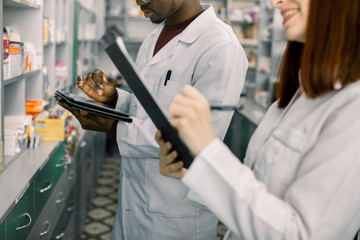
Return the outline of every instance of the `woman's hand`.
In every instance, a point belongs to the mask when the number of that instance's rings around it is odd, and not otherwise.
[[[103,103],[107,103],[111,102],[116,95],[116,89],[117,81],[107,77],[103,72],[97,69],[92,72],[93,73],[88,73],[87,77],[78,76],[77,79],[77,83],[75,83],[75,86],[79,88],[86,94],[90,97],[95,100]]]
[[[160,148],[159,156],[160,160],[159,164],[160,166],[160,173],[166,176],[177,178],[179,179],[183,177],[187,171],[183,166],[183,162],[181,161],[174,162],[177,156],[177,152],[176,151],[168,152],[171,150],[172,146],[170,142],[165,142],[162,138],[161,132],[157,131],[155,138],[156,142],[159,144]]]
[[[211,121],[210,108],[209,104],[205,97],[195,88],[191,86],[185,86],[183,89],[182,95],[179,95],[174,98],[174,102],[170,106],[171,124],[177,130],[179,134],[183,139],[185,143],[195,156],[199,154],[210,142],[216,138],[216,135],[213,129]]]

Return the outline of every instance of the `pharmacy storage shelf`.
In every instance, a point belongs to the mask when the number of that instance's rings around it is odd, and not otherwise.
[[[6,26],[6,33],[1,32],[1,38],[9,37],[10,45],[13,33],[17,33],[21,37],[17,41],[19,52],[6,52],[10,55],[5,61],[1,56],[1,93],[0,97],[1,107],[1,117],[0,124],[1,142],[5,139],[5,130],[7,127],[4,123],[4,118],[8,116],[26,114],[26,100],[49,100],[57,87],[65,88],[70,85],[68,79],[72,79],[72,59],[73,11],[74,0],[48,0],[44,1],[38,0],[1,0],[1,29]],[[5,160],[4,165],[9,164],[17,159],[17,155],[3,155],[3,149],[1,149],[2,158]],[[68,68],[59,72],[56,68],[58,61],[65,63],[69,63]],[[17,54],[18,58],[10,58]],[[17,70],[12,72],[14,66]],[[7,47],[7,51],[11,49]]]
[[[75,17],[76,19],[74,22],[76,31],[76,35],[74,39],[74,54],[77,54],[74,58],[75,61],[74,66],[75,70],[73,76],[73,82],[75,81],[77,76],[81,75],[85,76],[88,72],[92,72],[94,69],[99,67],[99,43],[98,41],[106,29],[105,26],[105,4],[103,0],[102,1],[86,0],[87,1],[81,0],[83,1],[78,1],[76,5],[77,13]]]
[[[261,2],[260,11],[261,16],[259,26],[259,35],[258,60],[256,70],[256,88],[255,101],[265,109],[274,101],[275,87],[278,80],[277,75],[286,42],[285,37],[281,14],[278,10],[271,7],[269,0],[265,0]]]
[[[29,78],[40,73],[40,69],[39,69],[37,70],[36,70],[26,73],[23,74],[12,78],[6,79],[5,79],[3,84],[5,85],[3,86],[6,86],[15,82],[20,81],[25,78]]]

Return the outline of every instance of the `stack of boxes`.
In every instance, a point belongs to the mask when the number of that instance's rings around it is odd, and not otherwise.
[[[4,79],[6,79],[21,75],[22,71],[23,61],[23,54],[22,56],[23,48],[23,44],[19,32],[14,29],[9,27],[5,27],[3,31],[4,53],[5,53],[7,53],[5,59],[5,54],[4,55]]]
[[[36,51],[35,47],[32,43],[28,42],[23,43],[21,39],[21,35],[16,29],[9,27],[4,27],[3,32],[3,49],[4,54],[3,58],[4,80],[18,76],[24,73],[30,72],[41,68],[42,62],[42,56],[40,52]]]

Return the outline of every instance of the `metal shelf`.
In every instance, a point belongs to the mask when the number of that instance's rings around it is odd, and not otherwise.
[[[40,5],[32,3],[28,1],[24,0],[4,0],[4,6],[9,7],[23,8],[27,8],[40,9]]]
[[[7,79],[4,80],[4,86],[8,85],[15,82],[22,80],[22,79],[30,77],[35,75],[39,73],[40,73],[40,69],[36,69],[38,70],[35,70],[31,72],[25,73],[21,75]]]

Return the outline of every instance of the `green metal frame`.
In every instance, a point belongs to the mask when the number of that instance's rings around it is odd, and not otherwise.
[[[80,4],[78,0],[76,0],[74,3],[74,14],[73,25],[74,23],[73,32],[73,75],[72,80],[73,78],[73,85],[76,81],[77,73],[77,63],[78,45],[78,18],[79,4]]]

